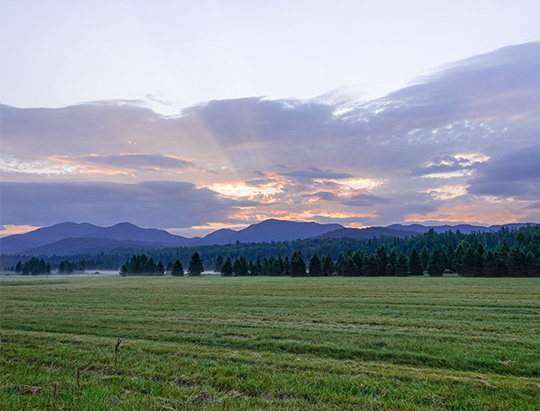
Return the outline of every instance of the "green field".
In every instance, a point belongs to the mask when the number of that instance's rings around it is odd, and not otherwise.
[[[540,410],[540,279],[506,278],[483,279],[454,277],[432,278],[344,278],[232,277],[205,276],[195,277],[68,278],[60,281],[1,282],[1,410],[43,409],[124,409],[157,410],[180,409],[245,409],[520,410]],[[122,342],[115,357],[115,345],[120,337]]]

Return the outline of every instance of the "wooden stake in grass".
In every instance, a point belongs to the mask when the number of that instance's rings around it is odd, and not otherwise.
[[[116,370],[117,364],[117,360],[118,350],[120,345],[122,341],[122,339],[118,339],[118,340],[115,346],[114,357],[114,366]]]

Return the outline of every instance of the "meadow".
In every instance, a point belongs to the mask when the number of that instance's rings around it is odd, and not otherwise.
[[[312,278],[269,277],[114,277],[6,282],[0,283],[1,325],[1,410],[47,409],[94,410],[246,409],[457,410],[540,410],[540,278],[391,277],[357,278],[330,277]]]

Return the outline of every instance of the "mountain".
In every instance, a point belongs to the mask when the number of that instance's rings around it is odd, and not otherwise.
[[[508,228],[510,230],[517,230],[528,225],[533,226],[538,225],[535,223],[510,223],[512,224],[485,226],[479,226],[466,224],[462,224],[453,226],[452,225],[432,226],[426,226],[418,224],[406,225],[398,224],[394,224],[387,227],[388,228],[399,231],[403,231],[414,232],[418,234],[426,233],[433,228],[436,233],[443,233],[450,230],[454,232],[459,231],[463,234],[468,234],[486,232],[495,232],[504,227]]]
[[[17,254],[24,253],[35,254],[41,251],[43,254],[64,253],[75,247],[85,249],[80,245],[86,243],[76,240],[85,239],[93,239],[99,245],[99,239],[116,240],[119,246],[124,244],[138,243],[150,246],[154,245],[176,247],[190,244],[190,240],[184,237],[173,235],[163,230],[153,229],[144,229],[129,223],[120,223],[110,227],[101,227],[86,223],[65,222],[48,227],[41,228],[24,234],[17,234],[0,239],[0,251],[4,254]],[[103,246],[111,245],[111,242],[102,242]],[[56,243],[56,247],[45,247]]]
[[[67,238],[84,237],[91,237],[94,232],[98,231],[101,227],[86,223],[63,222],[49,227],[45,227],[23,234],[17,234],[6,237],[0,239],[0,251],[4,254],[15,254],[19,253]]]
[[[227,229],[221,229],[202,237],[188,238],[171,234],[164,230],[141,228],[129,223],[120,223],[110,227],[101,227],[86,223],[79,223],[66,222],[38,229],[28,233],[0,238],[0,250],[1,254],[52,255],[96,254],[102,252],[125,251],[156,248],[228,244],[237,242],[248,243],[286,241],[311,238],[323,239],[344,237],[369,239],[381,236],[408,237],[428,232],[432,227],[438,234],[450,230],[464,233],[497,231],[503,227],[513,230],[536,223],[519,223],[486,227],[463,224],[459,225],[425,226],[418,224],[406,225],[396,224],[386,227],[371,227],[362,229],[346,228],[338,224],[320,224],[312,222],[298,222],[269,219],[238,231]]]
[[[137,250],[145,249],[160,248],[165,247],[161,244],[148,242],[127,240],[116,240],[105,238],[68,238],[62,240],[25,251],[24,253],[28,255],[62,255],[91,254],[97,254],[103,252],[137,252]]]
[[[317,239],[340,238],[358,238],[367,239],[376,238],[382,236],[391,236],[400,238],[411,237],[419,234],[419,232],[394,229],[387,227],[370,227],[368,228],[359,229],[353,228],[344,228],[325,233],[316,237]]]
[[[339,224],[322,224],[311,222],[298,222],[269,219],[260,223],[254,224],[244,229],[238,231],[230,230],[219,230],[206,236],[202,240],[202,244],[208,245],[211,244],[225,244],[234,243],[238,241],[243,243],[254,242],[288,241],[293,240],[311,238],[338,229],[345,228]]]
[[[164,230],[156,229],[146,229],[138,227],[130,223],[124,222],[126,223],[120,223],[110,227],[101,228],[87,237],[98,238],[104,238],[122,241],[135,241],[158,244],[166,246],[180,246],[189,245],[190,239],[180,236],[171,234]]]
[[[321,224],[310,222],[297,222],[283,221],[271,219],[250,226],[242,230],[236,231],[228,229],[217,230],[203,238],[196,237],[191,239],[171,234],[166,231],[157,229],[144,229],[129,223],[120,223],[110,227],[101,227],[85,223],[80,224],[68,222],[38,229],[28,233],[9,236],[0,239],[0,251],[4,254],[53,255],[69,255],[81,253],[94,253],[116,249],[132,249],[191,246],[235,243],[236,242],[261,242],[282,241],[309,238],[344,227],[338,224]]]

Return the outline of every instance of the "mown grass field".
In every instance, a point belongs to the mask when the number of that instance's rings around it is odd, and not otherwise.
[[[7,282],[1,283],[1,410],[43,409],[102,410],[239,409],[524,410],[540,410],[540,279],[504,278],[491,279],[449,278],[222,278],[214,275],[197,278],[147,277],[69,278],[57,281]],[[122,341],[115,358],[115,345],[120,337]]]

